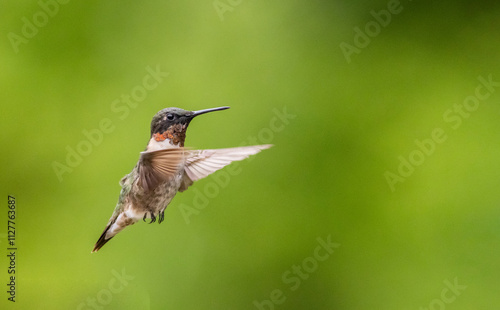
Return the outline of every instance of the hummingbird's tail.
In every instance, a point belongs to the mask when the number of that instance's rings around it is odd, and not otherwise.
[[[108,224],[104,231],[96,243],[93,250],[92,249],[92,253],[96,252],[110,240],[111,240],[114,235],[110,237],[106,238],[107,233],[110,228],[114,223],[110,223],[112,224]]]
[[[92,253],[96,252],[117,234],[125,228],[126,226],[134,224],[137,220],[137,219],[129,217],[125,212],[121,212],[117,217],[112,218],[96,243],[92,252]]]

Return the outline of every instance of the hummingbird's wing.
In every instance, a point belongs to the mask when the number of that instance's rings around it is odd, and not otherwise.
[[[169,149],[164,149],[155,151],[141,152],[138,168],[139,178],[138,183],[146,192],[154,189],[161,183],[170,179],[178,172],[179,166],[183,161],[185,154],[184,148],[173,148]]]
[[[272,146],[270,143],[265,145],[260,145],[240,147],[221,149],[197,150],[186,151],[186,160],[183,178],[179,191],[185,191],[193,182],[203,178],[233,162],[242,160]]]

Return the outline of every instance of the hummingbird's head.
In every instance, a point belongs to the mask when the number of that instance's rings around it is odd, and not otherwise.
[[[169,108],[166,108],[158,112],[153,118],[151,124],[151,137],[154,137],[156,141],[162,141],[166,139],[170,139],[171,143],[176,144],[184,145],[185,133],[190,122],[196,116],[210,112],[228,109],[230,107],[221,107],[196,111],[188,111],[178,108],[173,107]]]

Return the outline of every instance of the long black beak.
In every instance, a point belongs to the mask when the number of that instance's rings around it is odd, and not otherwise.
[[[222,107],[207,109],[195,111],[192,112],[192,117],[194,117],[203,114],[211,112],[223,110],[231,108],[227,106],[226,107]]]

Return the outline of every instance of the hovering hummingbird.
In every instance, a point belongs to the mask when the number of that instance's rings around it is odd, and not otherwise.
[[[228,109],[229,106],[195,111],[188,111],[178,108],[167,108],[160,111],[152,118],[150,138],[145,151],[140,153],[138,162],[132,171],[121,179],[120,184],[122,188],[114,211],[104,231],[96,243],[92,252],[96,252],[112,238],[126,227],[133,224],[142,219],[149,219],[151,224],[157,220],[160,224],[164,219],[164,211],[178,191],[185,191],[193,182],[205,177],[229,164],[234,161],[242,160],[272,146],[270,144],[220,149],[194,150],[184,148],[187,127],[194,117],[210,112]]]

